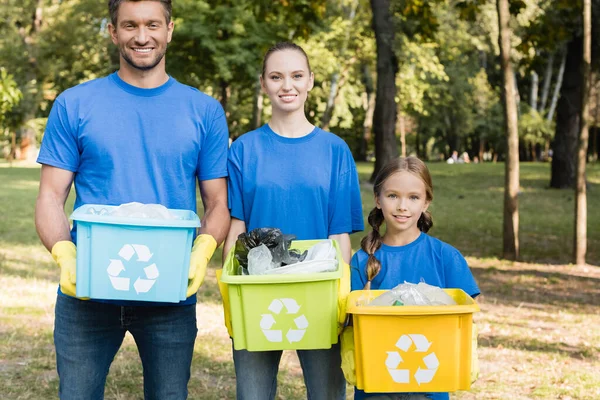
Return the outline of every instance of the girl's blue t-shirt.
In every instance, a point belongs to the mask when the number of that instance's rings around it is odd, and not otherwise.
[[[391,289],[399,284],[406,282],[415,284],[422,282],[444,288],[460,288],[472,297],[479,295],[480,291],[466,261],[456,248],[422,232],[416,240],[404,246],[390,246],[383,244],[379,250],[374,254],[381,264],[381,270],[371,283],[371,290]],[[367,282],[366,269],[368,254],[362,249],[353,255],[351,262],[351,290],[362,290]],[[368,394],[359,389],[355,389],[355,400],[362,400],[372,396],[394,393],[374,393]],[[422,393],[433,400],[449,400],[449,393]]]
[[[307,135],[299,138],[288,138],[277,135],[267,124],[256,130],[246,133],[231,144],[228,157],[228,198],[231,216],[244,221],[248,231],[258,228],[269,227],[279,228],[283,233],[295,235],[298,240],[324,239],[331,235],[356,232],[364,229],[359,182],[355,164],[350,150],[345,142],[336,135],[317,128]]]

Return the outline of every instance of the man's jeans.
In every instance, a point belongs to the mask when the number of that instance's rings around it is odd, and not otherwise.
[[[250,352],[246,350],[233,350],[233,355],[236,374],[236,391],[238,400],[274,400],[277,389],[277,375],[282,351],[272,351]],[[302,367],[308,400],[345,400],[346,384],[341,367],[340,347],[338,342],[329,349],[321,350],[298,350],[297,353]]]
[[[195,304],[182,306],[123,307],[115,305],[75,299],[59,294],[56,301],[54,338],[59,378],[59,397],[63,400],[85,399],[90,400],[103,399],[105,382],[111,364],[124,338],[126,331],[130,332],[134,338],[142,361],[144,381],[144,396],[146,400],[186,399],[194,344],[197,332]]]

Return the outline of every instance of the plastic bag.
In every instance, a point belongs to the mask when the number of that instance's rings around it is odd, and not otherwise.
[[[308,249],[304,261],[299,262],[266,271],[267,274],[294,274],[311,273],[332,272],[337,270],[338,265],[338,261],[336,258],[337,253],[332,241],[328,239],[317,243]]]
[[[172,214],[165,206],[158,204],[145,204],[137,202],[132,202],[123,204],[113,209],[113,210],[107,213],[111,216],[136,218],[157,219],[171,220],[179,218]]]
[[[240,234],[236,242],[235,247],[234,254],[240,266],[247,270],[248,264],[248,254],[250,250],[263,244],[269,249],[272,255],[272,262],[276,264],[280,264],[284,265],[291,264],[304,260],[306,256],[306,252],[302,253],[289,249],[292,240],[296,238],[294,235],[284,235],[278,228],[258,228],[249,232]]]
[[[259,246],[251,249],[248,253],[248,271],[250,275],[262,275],[268,273],[269,270],[276,268],[281,265],[272,261],[273,258],[271,253],[267,246],[263,244]]]
[[[265,273],[270,274],[296,274],[311,273],[332,272],[337,270],[338,264],[338,260],[315,260],[305,261],[307,260],[297,263],[272,269],[268,269]]]
[[[424,283],[414,284],[405,282],[384,293],[371,301],[368,305],[375,306],[410,305],[430,305],[434,306],[443,305],[456,305],[456,302],[446,293],[441,288]]]

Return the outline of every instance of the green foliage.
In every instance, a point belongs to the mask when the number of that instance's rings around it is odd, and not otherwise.
[[[0,67],[0,130],[2,130],[6,115],[18,104],[22,98],[22,94],[15,81],[12,75],[10,75],[4,67]]]
[[[302,45],[308,54],[315,77],[315,85],[305,106],[310,120],[318,126],[330,106],[329,129],[343,137],[357,152],[373,145],[364,141],[368,102],[367,91],[374,88],[376,51],[369,0],[224,0],[181,0],[174,4],[173,16],[175,31],[167,55],[167,70],[170,75],[219,99],[225,107],[231,134],[236,137],[252,129],[253,111],[259,99],[257,88],[263,54],[277,41],[290,40]],[[475,153],[481,140],[487,149],[502,152],[502,121],[497,36],[497,18],[494,0],[459,0],[455,1],[393,0],[391,11],[397,28],[395,49],[398,65],[396,101],[400,112],[409,119],[409,153],[418,145],[422,156],[435,156],[453,149]],[[9,112],[3,112],[3,127],[15,133],[21,127],[29,127],[40,133],[54,99],[63,90],[88,80],[107,75],[118,68],[119,54],[109,37],[106,3],[93,0],[5,0],[6,7],[0,8],[0,65],[8,70],[22,96]],[[527,102],[529,77],[532,68],[542,77],[548,54],[578,30],[577,2],[562,0],[515,0],[510,2],[513,15],[513,58],[518,67],[518,79],[522,105]],[[546,139],[548,126],[541,117],[522,107],[521,129],[526,143]],[[32,17],[38,4],[43,12],[38,30],[32,30]],[[261,118],[263,124],[270,115],[269,101],[265,98]],[[597,10],[600,0],[592,0]]]
[[[544,115],[524,104],[523,111],[524,111],[519,120],[519,135],[526,143],[537,144],[545,144],[554,138],[555,126],[554,122],[547,120]]]

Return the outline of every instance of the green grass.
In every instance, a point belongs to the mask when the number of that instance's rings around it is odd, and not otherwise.
[[[453,165],[432,162],[429,166],[433,176],[434,198],[431,208],[435,222],[431,234],[455,246],[466,256],[483,293],[478,300],[482,311],[474,316],[480,331],[479,341],[480,377],[470,391],[453,394],[452,399],[547,399],[551,398],[600,399],[600,329],[600,268],[570,266],[573,231],[573,192],[548,189],[550,164],[521,164],[520,225],[522,262],[509,262],[499,259],[502,248],[503,164]],[[38,188],[39,168],[0,166],[0,288],[0,386],[3,399],[43,399],[56,398],[58,382],[55,366],[52,330],[58,271],[47,251],[41,245],[34,228],[33,211]],[[206,281],[199,294],[198,313],[198,333],[189,388],[192,399],[233,399],[235,395],[235,378],[231,354],[231,344],[222,323],[222,309],[213,269],[221,264],[219,250],[212,261]],[[133,339],[128,335],[111,368],[106,388],[106,399],[142,399],[142,370]],[[600,165],[590,165],[588,172],[588,264],[600,265],[600,231],[596,225],[600,218]],[[306,399],[300,366],[294,352],[284,352],[279,377],[279,399]],[[373,206],[372,189],[367,182],[372,166],[360,163],[359,168],[365,216]],[[357,249],[364,232],[352,236],[353,247]],[[68,214],[72,209],[72,195],[67,206]]]

